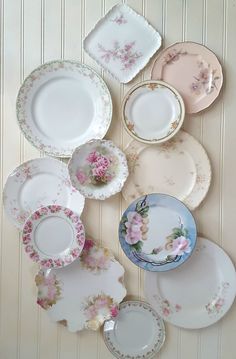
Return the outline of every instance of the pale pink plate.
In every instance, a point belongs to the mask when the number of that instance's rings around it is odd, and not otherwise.
[[[221,64],[214,53],[206,47],[200,44],[192,42],[183,42],[179,43],[176,43],[163,50],[156,59],[153,66],[151,78],[154,80],[162,80],[168,83],[178,90],[180,94],[183,98],[185,103],[186,112],[190,114],[192,113],[196,113],[210,106],[218,96],[223,83],[223,77]]]

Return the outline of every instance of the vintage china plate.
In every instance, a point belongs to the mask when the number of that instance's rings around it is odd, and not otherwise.
[[[185,103],[186,113],[196,113],[210,106],[212,103],[218,96],[223,83],[223,76],[221,64],[214,53],[206,47],[200,44],[192,42],[182,42],[180,43],[176,43],[165,49],[158,55],[153,65],[151,78],[154,80],[162,80],[170,84],[178,90]]]
[[[145,293],[148,300],[162,318],[174,325],[189,329],[196,329],[206,327],[213,324],[222,318],[230,308],[235,298],[236,290],[236,278],[234,266],[227,254],[218,246],[214,243],[204,238],[198,238],[196,248],[190,260],[182,266],[174,271],[156,274],[147,272],[145,282]]]
[[[84,227],[80,219],[79,215],[68,208],[56,204],[39,208],[25,222],[22,232],[22,241],[26,252],[33,261],[38,263],[40,266],[48,268],[60,268],[72,263],[77,258],[78,258],[83,248],[85,239]]]
[[[169,141],[162,144],[154,145],[149,145],[134,141],[129,144],[125,151],[128,162],[130,175],[127,180],[122,190],[123,197],[129,203],[139,196],[152,192],[165,193],[173,196],[184,202],[189,209],[193,210],[198,207],[205,197],[208,191],[211,180],[211,166],[207,155],[201,144],[193,137],[186,132],[180,130],[176,136]]]
[[[96,25],[84,40],[84,50],[100,65],[122,83],[126,83],[132,80],[148,62],[161,45],[161,36],[144,18],[133,10],[127,4],[118,4],[111,9]]]
[[[185,111],[183,100],[175,89],[169,85],[161,81],[156,81],[152,80],[142,82],[134,86],[125,96],[122,107],[122,118],[125,128],[130,135],[141,142],[148,143],[158,143],[166,141],[175,135],[182,125],[184,119]]]
[[[111,141],[105,140],[93,140],[77,148],[74,152],[68,166],[71,182],[76,189],[87,198],[91,198],[103,200],[121,191],[122,188],[128,176],[128,167],[125,154]]]
[[[103,138],[109,127],[112,115],[112,103],[109,91],[105,83],[96,72],[86,65],[78,62],[58,60],[46,63],[33,71],[25,80],[19,91],[17,99],[17,116],[19,125],[26,138],[36,147],[41,150],[50,155],[61,157],[70,157],[74,148],[94,138]]]
[[[164,194],[153,193],[141,197],[135,200],[126,210],[123,214],[119,226],[119,238],[122,249],[130,260],[135,264],[143,269],[157,272],[166,271],[176,268],[186,261],[190,256],[196,244],[196,225],[193,217],[191,213],[184,204],[174,197]]]
[[[73,332],[85,329],[98,330],[105,320],[117,315],[118,311],[118,304],[122,301],[126,294],[126,289],[122,283],[124,272],[124,268],[114,258],[108,249],[98,245],[91,239],[87,237],[80,259],[76,260],[69,266],[59,269],[40,270],[35,279],[38,290],[38,295],[37,302],[47,313],[53,321],[63,321],[67,326],[69,330]]]
[[[41,207],[51,204],[58,204],[70,208],[80,215],[84,206],[84,198],[72,185],[69,178],[68,170],[66,164],[55,159],[44,157],[46,158],[39,158],[28,161],[22,164],[18,167],[9,175],[4,188],[3,197],[5,210],[10,219],[17,228],[22,229],[25,222],[32,212]]]
[[[164,323],[150,305],[141,301],[129,301],[121,303],[118,316],[105,322],[103,330],[103,335],[106,346],[115,357],[119,359],[127,358],[136,359],[142,358],[149,359],[154,358],[161,348],[165,340],[165,328]]]

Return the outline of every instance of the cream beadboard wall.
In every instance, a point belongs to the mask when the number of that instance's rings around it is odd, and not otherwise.
[[[176,41],[189,40],[205,44],[215,52],[223,64],[225,79],[223,90],[217,102],[209,109],[200,115],[187,117],[183,127],[196,137],[205,147],[211,160],[213,171],[213,181],[208,195],[202,206],[194,214],[197,222],[199,233],[221,245],[236,263],[235,219],[236,179],[235,155],[236,151],[236,107],[235,103],[236,91],[236,42],[236,0],[129,0],[127,3],[146,18],[162,34],[164,47]],[[129,142],[130,138],[123,129],[120,118],[120,106],[123,96],[130,87],[141,80],[150,78],[150,65],[131,83],[125,86],[120,84],[106,73],[87,55],[83,51],[82,40],[100,18],[119,1],[111,0],[1,0],[1,186],[4,185],[7,175],[22,162],[42,155],[25,140],[19,130],[15,117],[15,101],[18,89],[26,75],[41,63],[54,59],[74,59],[84,62],[92,67],[103,76],[112,94],[114,108],[112,124],[107,136],[123,149]],[[36,290],[34,284],[34,275],[37,269],[24,253],[17,230],[10,224],[2,210],[1,218],[0,317],[0,359],[76,359],[113,358],[106,348],[100,333],[86,332],[71,334],[63,326],[51,323],[45,312],[36,305]],[[166,342],[158,358],[169,359],[236,359],[235,343],[236,304],[221,322],[204,330],[188,331],[166,325]],[[117,231],[120,216],[126,205],[120,194],[103,202],[87,201],[83,217],[88,233],[112,249],[126,269],[125,279],[129,297],[143,298],[144,272],[131,263],[125,256],[119,246]]]

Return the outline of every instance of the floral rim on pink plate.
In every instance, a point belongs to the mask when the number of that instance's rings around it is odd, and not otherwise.
[[[122,188],[128,176],[128,166],[125,154],[111,141],[105,140],[93,140],[75,149],[71,159],[68,164],[69,173],[72,185],[83,195],[88,198],[103,200],[121,191]]]
[[[23,228],[22,233],[22,241],[24,246],[25,252],[29,255],[30,259],[37,263],[41,266],[45,268],[58,268],[66,266],[72,263],[75,259],[79,257],[84,245],[85,240],[85,236],[84,227],[82,223],[78,214],[68,208],[57,205],[50,205],[45,207],[40,208],[31,215],[26,221]],[[73,229],[73,239],[71,244],[69,248],[58,254],[52,255],[48,255],[40,250],[39,249],[35,242],[35,231],[40,222],[45,219],[50,217],[59,217],[69,223]]]

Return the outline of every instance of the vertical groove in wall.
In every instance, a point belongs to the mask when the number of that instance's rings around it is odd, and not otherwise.
[[[21,315],[22,293],[22,248],[20,245],[20,240],[21,236],[19,233],[18,238],[19,236],[18,256],[18,291],[17,324],[17,358],[19,359],[20,357],[21,345]],[[22,84],[24,77],[24,0],[21,0],[20,7],[20,57],[19,61],[20,67],[20,84]],[[24,160],[24,138],[21,132],[20,134],[20,162],[21,164]]]
[[[3,180],[3,142],[4,120],[4,66],[4,12],[4,0],[2,0],[1,3],[1,8],[0,12],[1,20],[1,25],[0,23],[1,29],[0,28],[1,33],[0,54],[0,97],[1,95],[0,104],[0,137],[1,135],[0,141],[1,139],[0,148],[0,157],[1,165],[0,163],[1,169],[0,177],[1,187],[1,194],[2,196]],[[1,206],[1,213],[0,211],[1,219],[1,227],[0,232],[1,230],[0,247],[0,285],[1,293],[3,292],[2,283],[2,251],[3,247],[2,243],[3,239],[3,206]],[[2,298],[0,294],[0,336],[2,335]],[[3,345],[2,341],[1,336],[0,339],[0,345]]]
[[[61,59],[64,59],[65,47],[65,0],[61,0]]]
[[[223,235],[224,223],[223,218],[224,200],[224,160],[225,128],[225,112],[224,97],[224,93],[223,93],[221,113],[220,130],[220,196],[219,201],[220,199],[219,214],[220,219],[219,232],[219,239],[221,246],[223,243]],[[222,38],[222,64],[224,67],[226,57],[227,41],[227,18],[228,4],[227,0],[223,0],[223,15]],[[217,351],[219,359],[222,358],[222,322],[219,323],[218,336]],[[225,92],[225,87],[224,90]]]
[[[203,4],[202,25],[202,44],[205,45],[207,40],[207,0],[203,0]],[[202,114],[200,121],[200,135],[201,141],[203,144],[204,136],[204,114]]]

